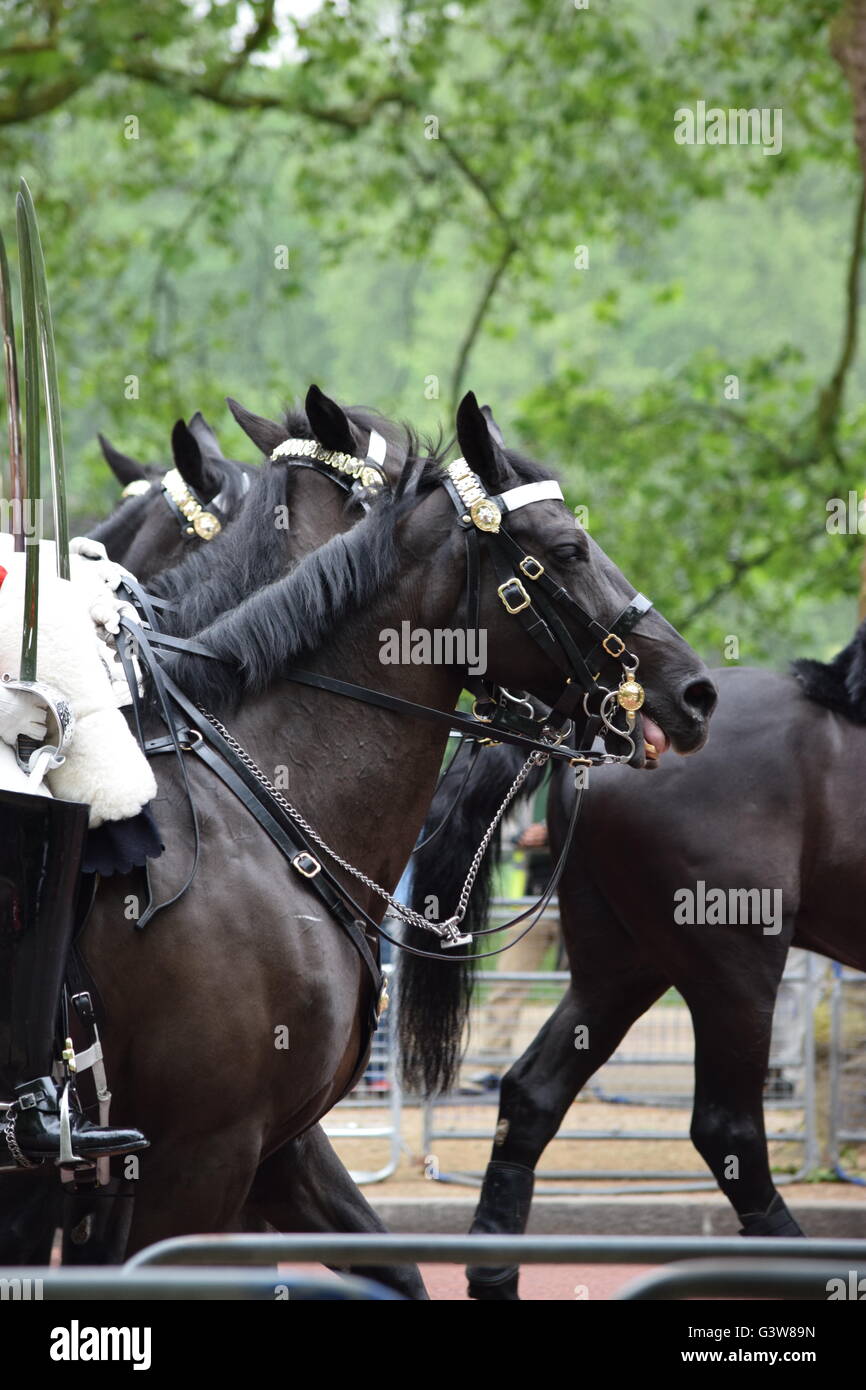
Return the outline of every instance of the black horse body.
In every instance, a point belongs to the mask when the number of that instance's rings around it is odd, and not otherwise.
[[[695,1035],[695,1079],[692,1139],[741,1219],[744,1234],[802,1235],[772,1182],[762,1113],[775,998],[791,944],[866,970],[863,779],[866,774],[866,725],[863,721],[865,629],[831,665],[797,662],[797,675],[734,667],[713,672],[720,694],[709,744],[692,758],[663,757],[650,778],[614,766],[594,772],[559,889],[562,928],[572,978],[566,996],[529,1048],[503,1078],[496,1141],[473,1230],[520,1231],[528,1216],[534,1168],[575,1096],[615,1049],[631,1025],[672,984],[690,1009]],[[459,844],[447,868],[435,866],[435,854],[419,854],[416,896],[452,891],[516,765],[510,749],[492,749],[472,806],[471,790],[455,831]],[[438,981],[414,961],[405,963],[404,1022],[412,1079],[439,1086],[453,1067],[454,1031],[465,1013],[466,991],[447,977],[439,981],[448,998],[429,997],[422,1007],[445,1015],[438,1056],[426,1059],[426,1079],[413,1043],[413,1014],[423,990]],[[696,892],[700,880],[710,889],[779,891],[780,918],[727,924],[681,920],[682,889]],[[568,773],[555,772],[548,815],[552,856],[557,857],[573,793]],[[516,1298],[516,1272],[472,1273],[472,1292],[480,1298]],[[482,920],[488,883],[481,883],[473,921]],[[431,826],[448,800],[444,785],[431,812]],[[578,1026],[586,1047],[575,1047]]]

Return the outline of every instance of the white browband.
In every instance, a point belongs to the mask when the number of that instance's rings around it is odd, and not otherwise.
[[[531,502],[542,500],[565,500],[560,485],[554,480],[545,480],[518,486],[507,491],[494,499],[496,503],[506,511],[513,511]]]

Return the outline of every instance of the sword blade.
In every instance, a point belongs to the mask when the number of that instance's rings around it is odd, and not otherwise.
[[[57,569],[60,579],[70,579],[68,522],[66,496],[65,463],[62,434],[60,402],[53,327],[44,260],[35,209],[28,185],[22,177],[18,196],[28,228],[32,270],[33,289],[39,337],[39,355],[46,410],[53,509],[55,547],[57,555]]]
[[[4,375],[7,413],[10,472],[10,496],[12,503],[12,527],[15,551],[24,551],[22,451],[20,404],[11,281],[4,239],[0,232],[0,330],[3,340]]]
[[[25,480],[27,503],[36,516],[41,503],[40,437],[40,371],[37,314],[30,229],[24,200],[20,192],[16,200],[19,265],[22,312],[24,360]],[[36,680],[40,545],[37,531],[36,541],[27,547],[25,578],[25,595],[20,674],[21,681]]]

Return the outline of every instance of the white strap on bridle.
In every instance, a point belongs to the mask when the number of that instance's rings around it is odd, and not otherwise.
[[[370,433],[366,458],[372,462],[381,467],[385,461],[387,450],[387,443],[383,436],[373,428]]]
[[[554,480],[544,480],[515,487],[497,496],[493,500],[504,511],[514,511],[532,502],[543,500],[564,500],[562,490],[558,482]]]
[[[208,507],[216,509],[228,514],[229,506],[228,488],[224,488],[208,503]],[[244,471],[241,476],[241,496],[245,496],[250,487],[250,475]]]

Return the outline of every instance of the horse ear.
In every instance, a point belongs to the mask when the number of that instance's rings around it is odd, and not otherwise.
[[[305,401],[305,410],[313,433],[320,444],[327,449],[352,455],[357,454],[358,444],[347,416],[338,404],[323,393],[314,383],[308,390]]]
[[[462,455],[490,492],[499,492],[509,480],[509,470],[503,451],[489,428],[488,421],[473,392],[468,391],[458,406],[456,421],[458,441]]]
[[[119,482],[125,486],[132,482],[146,479],[147,475],[144,467],[141,463],[117,450],[103,434],[99,433],[98,438],[103,455],[111,470]]]
[[[493,415],[492,409],[489,405],[485,404],[481,409],[487,423],[488,429],[493,439],[502,451],[505,449],[505,442],[500,428]]]
[[[182,419],[176,422],[172,432],[172,451],[175,467],[189,487],[205,502],[218,494],[222,485],[222,478],[218,468],[206,459],[194,435]]]
[[[269,419],[253,414],[234,399],[227,397],[226,401],[233,416],[241,428],[263,453],[270,457],[276,447],[287,439],[287,431],[285,427]]]
[[[222,462],[226,461],[221,447],[215,433],[201,412],[197,411],[190,419],[188,425],[189,430],[196,440],[203,454],[216,462]]]

